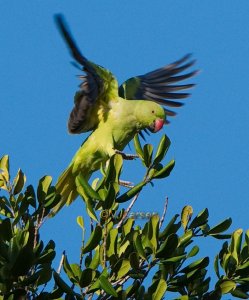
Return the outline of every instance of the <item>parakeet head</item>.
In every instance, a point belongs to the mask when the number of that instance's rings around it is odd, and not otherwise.
[[[152,101],[140,101],[140,102],[137,109],[137,113],[138,119],[140,123],[141,129],[147,129],[153,133],[157,132],[158,131],[162,128],[165,123],[165,118],[166,118],[164,109],[159,105],[156,103]]]

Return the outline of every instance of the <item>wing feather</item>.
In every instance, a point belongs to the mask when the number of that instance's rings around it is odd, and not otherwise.
[[[178,92],[193,88],[196,84],[176,84],[179,82],[192,77],[197,74],[198,71],[192,71],[185,74],[179,74],[190,68],[195,64],[195,60],[190,60],[191,56],[189,53],[180,59],[170,64],[147,73],[144,75],[133,77],[124,82],[119,88],[119,92],[120,96],[131,100],[136,99],[145,100],[149,100],[154,101],[161,105],[166,106],[165,111],[168,116],[174,116],[177,114],[172,111],[167,109],[167,107],[171,107],[175,108],[183,106],[184,103],[174,100],[184,99],[190,96],[190,93],[182,92]]]
[[[56,15],[55,18],[56,23],[59,30],[67,44],[73,58],[81,65],[82,69],[85,73],[84,75],[80,75],[79,78],[83,81],[80,85],[80,90],[75,94],[74,101],[75,105],[70,114],[68,122],[68,129],[70,133],[75,134],[92,130],[97,126],[98,122],[98,110],[100,107],[99,95],[103,92],[104,86],[103,78],[98,74],[98,69],[100,67],[87,60],[84,56],[80,51],[71,34],[68,28],[62,15]]]

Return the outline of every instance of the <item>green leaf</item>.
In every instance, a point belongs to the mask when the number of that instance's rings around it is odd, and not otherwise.
[[[27,186],[27,187],[25,191],[25,195],[24,193],[25,197],[29,200],[28,201],[33,208],[36,208],[36,198],[35,191],[32,185],[31,185]]]
[[[104,181],[109,184],[114,182],[118,182],[120,174],[122,169],[123,163],[123,159],[121,155],[118,154],[112,155],[108,163],[107,169],[105,173],[105,177]]]
[[[147,260],[147,257],[144,249],[142,244],[141,237],[138,235],[135,236],[134,234],[133,241],[134,245],[137,252],[139,256],[146,260]]]
[[[132,268],[136,270],[139,270],[139,257],[137,252],[132,252],[129,256],[129,260]]]
[[[12,218],[14,217],[10,208],[9,209],[9,205],[7,199],[5,197],[1,197],[0,200],[0,214],[6,217]]]
[[[134,138],[134,144],[136,152],[141,159],[143,159],[144,154],[143,153],[143,152],[139,138],[138,134],[136,134]]]
[[[84,231],[85,229],[84,224],[84,220],[82,216],[78,216],[77,219],[77,223]]]
[[[92,200],[88,198],[85,198],[85,202],[87,210],[87,212],[90,218],[91,218],[97,222],[98,222],[98,219],[95,213],[95,211],[93,207],[94,204]]]
[[[156,164],[162,161],[166,154],[169,148],[171,143],[169,138],[165,135],[163,135],[158,146],[154,161],[153,165],[154,164]]]
[[[124,240],[119,248],[118,252],[118,256],[121,257],[126,251],[130,244],[130,241],[129,240],[125,240],[125,242]]]
[[[249,267],[249,261],[248,261],[243,264],[242,264],[236,268],[238,269],[236,270],[241,270],[245,269]]]
[[[41,270],[37,271],[39,272],[39,277],[37,283],[38,286],[43,285],[47,283],[51,280],[52,274],[52,270],[49,264],[44,264],[46,265],[43,265]]]
[[[13,191],[14,195],[18,194],[22,189],[26,181],[26,177],[24,173],[23,173],[21,169],[19,169],[17,174],[15,178],[14,177],[13,185],[14,189]]]
[[[60,300],[63,298],[61,298],[64,293],[63,290],[58,287],[56,288],[51,292],[49,297],[51,298],[49,299],[56,299]]]
[[[116,291],[112,286],[110,282],[109,282],[107,278],[101,275],[99,278],[100,285],[101,287],[106,293],[115,297],[118,297],[118,295]]]
[[[152,159],[153,150],[153,146],[150,144],[145,144],[143,148],[144,157],[143,158],[144,163],[147,168],[150,167]]]
[[[58,273],[54,271],[53,274],[53,275],[56,285],[66,293],[70,295],[73,295],[74,293],[73,291],[65,282],[59,275]]]
[[[5,174],[0,172],[0,188],[4,190],[9,191],[8,185],[8,181],[6,179],[4,175]]]
[[[98,219],[95,213],[94,205],[94,201],[87,195],[84,188],[80,185],[77,186],[77,191],[84,201],[86,205],[87,212],[90,218],[91,218],[97,222],[98,222]]]
[[[179,238],[179,242],[178,247],[184,245],[184,246],[188,245],[191,240],[193,236],[193,231],[189,229],[184,233],[184,235]]]
[[[116,173],[115,183],[116,182],[120,181],[119,180],[120,175],[122,170],[123,163],[123,159],[121,155],[116,154],[115,156],[114,154],[114,165]]]
[[[231,238],[231,234],[216,234],[218,235],[214,234],[210,236],[213,236],[211,237],[218,239],[219,240],[226,239],[230,239]]]
[[[238,229],[233,232],[232,237],[230,248],[232,255],[238,263],[238,260],[240,253],[242,239],[242,235],[243,231],[242,229]]]
[[[89,268],[85,268],[87,269],[83,270],[80,278],[79,284],[81,288],[83,288],[89,286],[91,282],[92,282],[95,277],[96,273],[97,272]]]
[[[198,214],[193,220],[189,226],[189,228],[196,228],[207,223],[208,221],[208,217],[209,215],[207,207],[206,209],[205,209]]]
[[[117,242],[118,230],[117,228],[112,228],[109,232],[108,236],[107,237],[107,250],[106,252],[108,257],[112,257],[111,256],[116,254],[117,248],[116,250],[117,246]]]
[[[135,221],[133,220],[135,219],[129,218],[125,221],[125,222],[123,226],[122,227],[123,234],[126,236],[127,235],[131,232],[133,226]]]
[[[99,265],[100,257],[100,247],[98,246],[96,247],[95,248],[95,253],[93,257],[89,266],[89,268],[93,269],[97,269]]]
[[[248,247],[249,250],[249,228],[245,233],[245,242],[247,243]]]
[[[198,260],[190,264],[181,270],[180,272],[187,273],[188,273],[194,270],[198,269],[202,269],[207,267],[209,263],[209,257],[205,257],[203,258]]]
[[[229,228],[232,223],[232,219],[230,218],[229,218],[225,220],[213,227],[206,233],[209,235],[218,234],[225,231]]]
[[[4,155],[0,160],[0,170],[4,171],[1,173],[3,174],[5,179],[7,180],[5,181],[9,181],[9,157],[8,155]]]
[[[110,182],[106,195],[105,200],[102,206],[105,208],[103,209],[110,209],[112,208],[114,203],[115,203],[116,191],[113,184],[111,183]]]
[[[79,265],[75,263],[71,264],[70,265],[73,275],[73,277],[77,283],[79,283],[81,276],[82,272]]]
[[[134,294],[132,293],[136,293],[135,292],[139,287],[140,285],[138,281],[136,280],[135,282],[126,289],[127,297],[128,297]]]
[[[248,293],[243,292],[241,289],[237,288],[231,292],[232,296],[243,299],[248,299],[249,297]]]
[[[142,299],[140,300],[144,299],[145,293],[145,288],[142,284],[142,287],[141,284],[137,291],[136,295],[136,299],[140,299],[138,300]]]
[[[161,245],[159,249],[156,253],[156,257],[161,258],[165,258],[165,259],[169,257],[173,254],[176,249],[178,245],[178,237],[176,234],[172,234],[167,237],[167,238]]]
[[[171,263],[169,264],[174,263],[181,261],[182,259],[186,259],[186,255],[180,255],[178,256],[172,257],[165,259],[161,260],[161,263],[165,264],[166,263]]]
[[[171,160],[167,165],[153,175],[153,177],[154,179],[165,178],[169,176],[175,165],[175,161],[173,160]]]
[[[117,274],[116,279],[120,279],[126,275],[129,271],[131,269],[131,265],[129,260],[127,259],[124,259],[120,260],[117,264],[118,270],[116,272]],[[116,270],[116,267],[115,268]]]
[[[37,262],[38,263],[40,264],[51,263],[55,257],[56,254],[54,250],[51,249],[41,255],[38,259]]]
[[[52,177],[50,176],[43,176],[39,181],[38,187],[37,190],[37,195],[39,203],[43,204],[45,200],[47,193],[52,181]]]
[[[76,280],[74,272],[72,268],[72,264],[70,265],[68,261],[67,256],[65,256],[63,262],[63,267],[65,272],[70,280],[74,283],[78,282],[77,281],[77,278]]]
[[[157,249],[159,229],[159,217],[158,215],[154,215],[150,218],[149,222],[151,229],[151,236],[150,241],[153,246],[153,253],[155,253]]]
[[[44,207],[48,210],[49,210],[55,207],[59,202],[61,198],[61,196],[60,195],[56,193],[56,191],[55,187],[50,187],[46,196],[45,199]]]
[[[224,261],[223,263],[223,267],[225,271],[228,276],[229,278],[230,276],[235,270],[238,264],[238,260],[237,255],[236,253],[232,254],[229,253],[223,257]]]
[[[11,222],[9,218],[7,218],[3,220],[1,224],[0,222],[0,226],[1,238],[7,241],[10,241],[13,236],[12,229],[12,227]]]
[[[94,230],[91,234],[91,235],[85,246],[82,251],[83,255],[84,254],[91,251],[100,243],[102,236],[102,227],[98,225],[97,225]]]
[[[234,281],[230,280],[225,280],[223,281],[218,285],[222,293],[222,294],[226,294],[231,292],[231,291],[235,290],[236,286],[236,283]]]
[[[216,274],[218,278],[220,278],[219,265],[219,255],[217,255],[215,256],[214,265],[214,269]]]
[[[162,299],[167,289],[167,284],[165,280],[163,279],[161,279],[156,282],[157,286],[156,289],[152,295],[152,300],[157,300]]]
[[[116,199],[116,202],[121,203],[125,202],[129,200],[135,196],[135,195],[139,193],[146,184],[146,182],[142,182],[138,184],[137,185],[130,189],[125,193],[120,196]]]
[[[78,187],[82,187],[86,195],[91,198],[97,200],[101,200],[101,199],[98,193],[96,192],[82,175],[83,174],[79,174],[76,178],[76,186]]]
[[[184,230],[186,229],[189,222],[193,214],[193,208],[191,206],[187,205],[188,206],[184,206],[183,210],[182,208],[181,217],[181,223]]]
[[[193,257],[198,254],[199,250],[199,247],[198,246],[194,246],[188,254],[187,256],[188,258]]]
[[[170,221],[163,231],[160,233],[159,234],[159,239],[163,239],[172,233],[176,233],[179,228],[180,228],[181,224],[180,222],[177,224],[175,224],[175,222],[179,216],[177,213]]]

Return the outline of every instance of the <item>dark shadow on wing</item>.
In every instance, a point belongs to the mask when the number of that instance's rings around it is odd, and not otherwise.
[[[97,120],[92,118],[91,117],[91,112],[94,105],[98,105],[96,102],[97,98],[103,87],[102,79],[98,75],[92,63],[89,62],[80,51],[71,34],[62,15],[58,14],[60,15],[55,15],[55,21],[58,28],[63,37],[66,42],[73,57],[82,67],[82,69],[85,73],[85,75],[79,76],[83,81],[78,92],[76,92],[74,99],[75,106],[71,112],[68,123],[68,128],[69,132],[74,134],[88,131],[93,130],[96,126]]]

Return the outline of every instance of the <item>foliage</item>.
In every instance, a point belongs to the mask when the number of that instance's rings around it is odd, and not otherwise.
[[[185,206],[180,215],[176,214],[164,227],[167,202],[162,216],[152,215],[143,226],[138,226],[133,218],[127,216],[144,186],[156,180],[168,177],[175,164],[173,160],[163,166],[162,162],[170,145],[169,138],[163,136],[154,154],[152,145],[146,144],[142,147],[137,135],[134,140],[136,152],[145,167],[145,177],[134,186],[129,186],[124,193],[120,186],[120,176],[123,164],[122,155],[116,155],[111,158],[106,168],[102,167],[103,177],[99,180],[94,180],[92,186],[80,174],[76,180],[78,193],[84,200],[91,223],[91,235],[85,240],[86,225],[81,215],[76,219],[83,233],[80,263],[69,263],[70,259],[64,254],[62,262],[63,274],[52,269],[52,263],[55,256],[55,242],[51,241],[45,246],[40,238],[39,230],[60,198],[52,184],[52,177],[46,176],[39,181],[36,193],[32,186],[25,187],[26,178],[22,171],[18,171],[16,176],[11,182],[9,172],[9,157],[4,155],[0,162],[0,187],[3,193],[0,199],[0,299],[72,299],[162,299],[165,295],[184,300],[191,299],[219,299],[227,293],[239,298],[247,299],[249,290],[249,230],[244,235],[241,228],[230,234],[225,233],[233,221],[229,218],[214,226],[209,224],[209,213],[207,207],[193,218],[193,210],[191,206]],[[200,248],[193,243],[199,238],[207,237],[226,240],[214,260],[214,270],[218,278],[213,289],[210,286],[210,278],[207,274],[207,269],[210,264],[210,257],[196,258]],[[130,202],[126,209],[120,209],[120,203]],[[47,287],[48,282],[55,287],[51,290]]]

